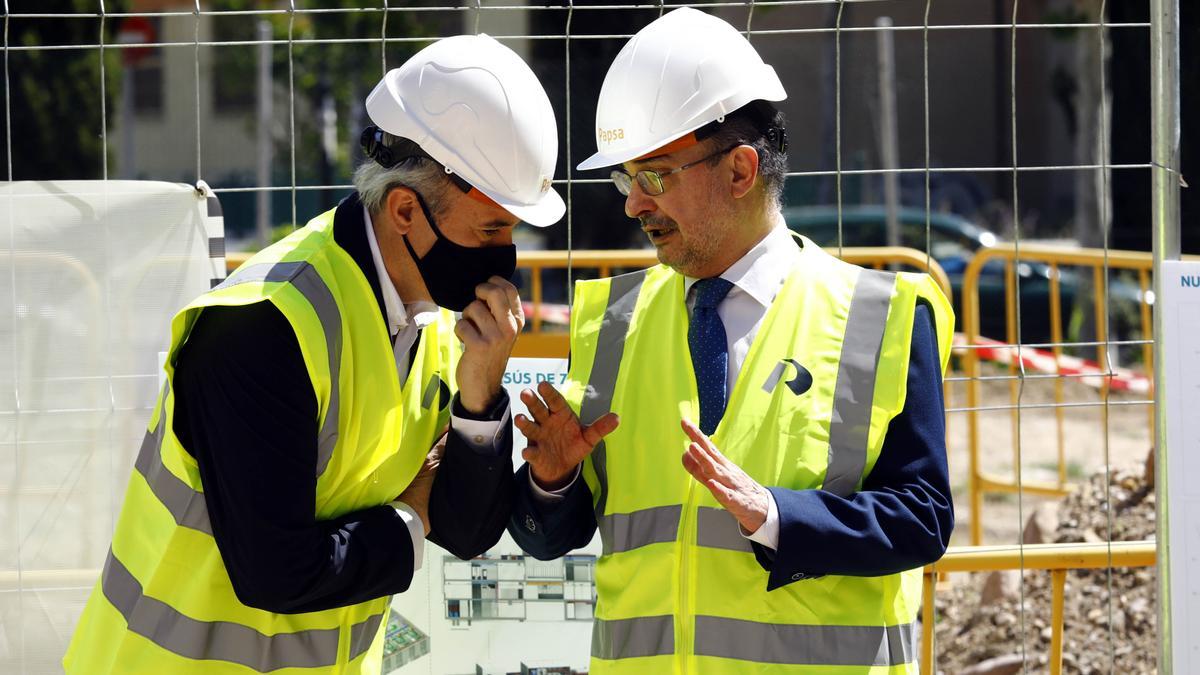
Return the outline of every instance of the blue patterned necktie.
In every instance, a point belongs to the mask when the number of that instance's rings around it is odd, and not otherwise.
[[[726,402],[726,383],[728,363],[728,353],[726,332],[717,312],[717,306],[733,287],[733,283],[719,277],[702,279],[695,283],[696,297],[688,332],[688,342],[696,377],[700,408],[700,430],[707,435],[713,434],[724,413]]]

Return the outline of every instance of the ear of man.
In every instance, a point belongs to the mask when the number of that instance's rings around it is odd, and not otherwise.
[[[385,208],[387,219],[396,234],[405,235],[411,231],[414,220],[421,211],[420,204],[415,192],[409,188],[401,186],[391,189],[386,197]]]
[[[755,187],[759,166],[759,159],[757,151],[751,145],[741,145],[730,151],[730,194],[735,199],[741,199],[752,191]]]

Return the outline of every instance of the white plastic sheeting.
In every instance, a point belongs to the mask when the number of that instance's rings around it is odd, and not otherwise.
[[[61,673],[61,658],[104,558],[128,477],[158,390],[161,353],[168,347],[170,318],[183,305],[224,276],[223,222],[217,200],[205,186],[133,181],[0,182],[0,673]]]

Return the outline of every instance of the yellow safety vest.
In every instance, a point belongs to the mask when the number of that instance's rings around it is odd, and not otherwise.
[[[698,421],[698,396],[688,346],[684,277],[661,265],[641,272],[577,284],[572,321],[572,363],[567,382],[568,399],[586,422],[612,409],[622,424],[593,451],[582,470],[592,494],[604,550],[596,568],[597,599],[590,671],[594,675],[659,673],[692,674],[915,673],[916,624],[921,598],[921,570],[880,577],[824,576],[766,591],[767,577],[733,518],[680,465],[688,440],[678,424],[682,416]],[[800,258],[764,318],[729,397],[727,411],[712,437],[716,447],[763,485],[797,489],[822,489],[845,496],[858,490],[878,458],[889,421],[903,409],[914,312],[918,298],[929,302],[935,318],[943,373],[949,356],[953,317],[949,303],[929,276],[868,270],[840,262],[803,237]],[[812,375],[808,385],[797,365]]]
[[[177,357],[203,307],[272,301],[293,327],[317,397],[319,430],[315,519],[323,520],[392,501],[412,481],[437,435],[446,427],[460,346],[453,333],[453,315],[443,310],[434,325],[424,331],[406,383],[401,388],[387,331],[369,282],[352,258],[334,242],[332,210],[252,258],[223,283],[185,307],[174,317],[165,383],[133,470],[105,566],[86,606],[63,662],[67,673],[379,673],[390,598],[385,597],[331,610],[282,615],[246,606],[237,599],[213,537],[196,460],[181,445],[172,428],[175,400],[171,385]]]

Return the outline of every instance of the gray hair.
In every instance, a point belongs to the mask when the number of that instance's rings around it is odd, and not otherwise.
[[[440,215],[444,206],[445,189],[450,185],[447,175],[441,166],[435,162],[423,159],[404,162],[390,169],[386,169],[369,157],[359,165],[353,176],[353,183],[364,205],[373,217],[379,214],[385,206],[388,194],[393,189],[399,187],[407,187],[417,192],[424,200],[433,215]]]

